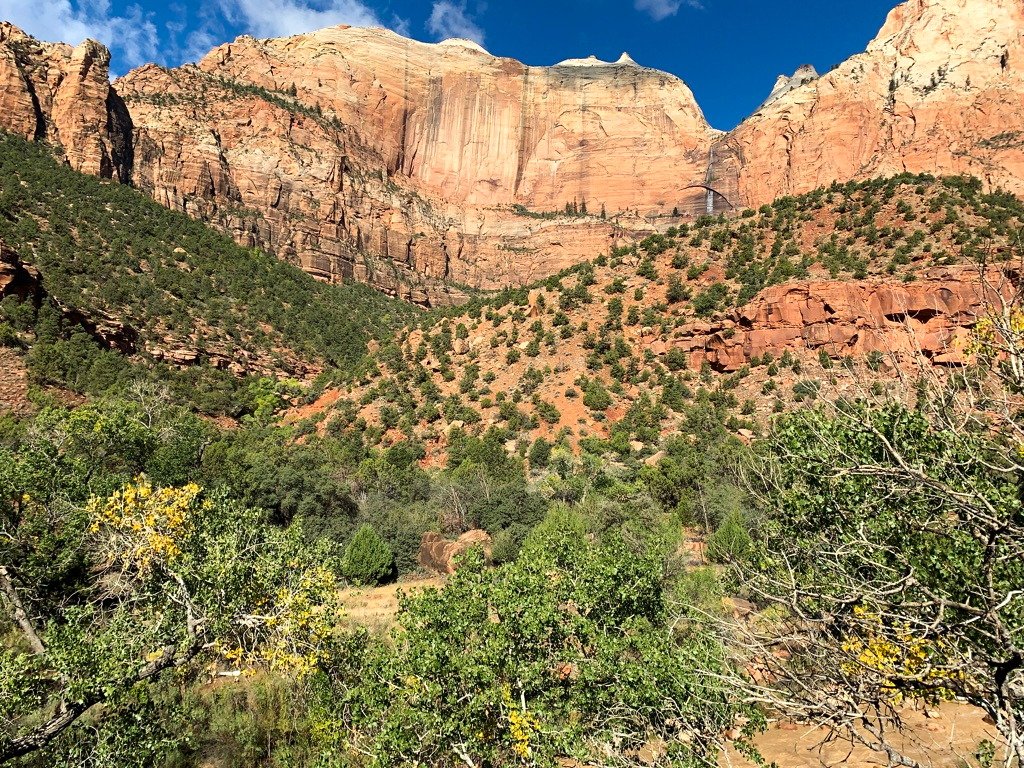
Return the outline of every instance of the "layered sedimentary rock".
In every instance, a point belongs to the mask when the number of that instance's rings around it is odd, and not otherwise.
[[[896,7],[866,51],[849,59],[834,70],[769,102],[722,141],[734,151],[738,163],[726,172],[737,175],[741,199],[748,205],[762,204],[784,194],[799,193],[837,181],[908,172],[976,175],[988,185],[1024,193],[1024,6],[1017,0],[910,0]]]
[[[131,174],[131,126],[129,114],[109,82],[110,53],[107,48],[90,39],[73,48],[69,45],[38,42],[7,22],[0,22],[0,127],[29,139],[45,140],[61,150],[72,167],[82,172],[128,182]]]
[[[888,282],[876,283],[823,280],[788,283],[767,288],[726,322],[717,324],[699,323],[686,328],[671,344],[689,354],[691,365],[698,368],[706,361],[716,370],[732,372],[769,352],[777,358],[787,351],[823,350],[832,358],[880,353],[886,356],[911,357],[919,352],[937,364],[962,364],[970,330],[998,298],[972,267],[946,267],[927,270],[921,280],[910,283]]]
[[[131,181],[163,204],[219,225],[244,244],[266,248],[327,280],[350,276],[413,301],[436,304],[461,300],[460,286],[491,288],[528,282],[689,216],[754,206],[830,183],[906,171],[977,174],[986,184],[1024,193],[1024,10],[1018,0],[910,0],[894,9],[869,48],[820,78],[807,68],[779,81],[767,103],[728,135],[709,128],[687,85],[676,77],[639,66],[627,54],[614,63],[584,57],[541,68],[493,56],[466,40],[424,45],[386,31],[338,27],[276,40],[239,39],[215,49],[198,64],[171,70],[146,65],[108,86],[106,49],[88,41],[77,48],[36,42],[8,25],[0,26],[0,125],[27,137],[45,138],[61,148],[75,168]]]
[[[167,70],[152,66],[138,69],[115,83],[130,107],[136,127],[136,183],[164,204],[222,224],[240,241],[269,247],[321,277],[353,276],[414,300],[444,301],[438,282],[493,288],[535,280],[602,251],[623,232],[652,230],[641,214],[659,211],[679,179],[701,174],[712,132],[684,83],[672,76],[637,66],[628,56],[615,63],[587,62],[539,69],[491,56],[477,46],[456,41],[435,45],[413,42],[386,31],[340,27],[278,40],[243,38],[214,50],[195,67]],[[576,215],[554,219],[568,204]]]
[[[538,210],[560,210],[568,201],[587,202],[594,213],[602,202],[608,211],[657,205],[666,191],[675,189],[681,175],[702,165],[712,132],[688,87],[675,76],[638,66],[628,56],[615,63],[586,60],[548,67],[529,67],[510,59],[493,57],[474,44],[456,40],[435,45],[416,42],[387,31],[338,27],[279,40],[260,40],[244,37],[215,49],[198,64],[202,71],[281,93],[294,92],[302,103],[318,106],[358,132],[363,143],[378,153],[388,175],[403,179],[416,191],[438,195],[451,202],[482,206],[519,203]]]

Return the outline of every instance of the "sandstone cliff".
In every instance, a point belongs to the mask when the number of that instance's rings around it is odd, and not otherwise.
[[[340,27],[279,40],[243,38],[214,50],[195,67],[167,70],[149,66],[131,73],[114,84],[130,107],[136,127],[136,183],[162,203],[220,223],[243,242],[268,247],[323,277],[353,276],[415,301],[438,303],[458,298],[439,290],[442,282],[489,288],[521,283],[548,275],[605,249],[623,231],[652,229],[636,212],[661,211],[678,179],[703,175],[707,148],[713,135],[687,86],[672,76],[637,66],[631,59],[534,69],[456,41],[435,45],[418,43],[385,31]],[[589,206],[589,216],[553,217],[567,205]],[[603,209],[616,225],[597,217]]]
[[[910,0],[895,8],[866,52],[855,56],[824,76],[769,102],[723,140],[738,160],[725,174],[736,175],[740,197],[748,205],[757,205],[782,195],[802,192],[839,180],[860,179],[909,171],[976,175],[990,186],[1000,186],[1020,194],[1024,190],[1024,9],[1019,0]]]
[[[45,140],[62,150],[71,166],[82,172],[128,182],[131,175],[132,158],[131,123],[127,110],[109,82],[109,51],[97,42],[88,40],[73,48],[69,45],[38,42],[7,22],[0,22],[0,127],[29,139]]]
[[[918,352],[937,365],[963,365],[971,329],[992,303],[992,296],[985,295],[975,267],[943,267],[926,270],[919,282],[901,284],[890,281],[863,283],[829,280],[802,281],[766,288],[752,303],[736,311],[733,317],[721,323],[696,323],[685,328],[673,345],[688,353],[691,367],[698,368],[706,361],[715,371],[734,372],[767,353],[777,357],[785,352],[822,351],[831,358],[862,357],[872,353],[909,360]]]
[[[687,86],[676,77],[639,66],[625,54],[617,63],[575,58],[547,68],[495,57],[466,40],[424,45],[386,31],[338,27],[271,41],[244,37],[215,49],[198,64],[171,70],[147,65],[107,85],[107,50],[88,40],[77,48],[36,42],[8,25],[0,26],[0,120],[9,131],[53,142],[81,170],[131,181],[163,204],[210,221],[247,245],[263,247],[325,279],[351,277],[420,304],[460,302],[460,286],[495,288],[541,278],[621,242],[670,225],[705,212],[709,201],[714,212],[757,205],[834,182],[909,171],[976,174],[988,184],[1024,193],[1023,9],[1017,0],[909,0],[892,11],[882,31],[866,50],[817,80],[808,68],[781,80],[764,106],[728,135],[710,129]]]

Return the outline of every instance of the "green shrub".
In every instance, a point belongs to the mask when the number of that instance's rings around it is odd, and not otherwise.
[[[394,574],[394,555],[391,549],[372,526],[364,524],[355,533],[345,549],[341,565],[342,574],[354,584],[371,586],[382,583]]]
[[[544,438],[538,438],[531,446],[528,455],[528,459],[532,468],[539,469],[547,468],[552,450],[552,444]]]
[[[708,537],[707,546],[708,557],[714,562],[725,563],[744,559],[750,555],[753,549],[753,542],[749,533],[742,513],[734,511],[727,515],[714,533]]]
[[[555,764],[559,756],[572,755],[587,765],[613,762],[606,749],[623,756],[658,738],[681,765],[711,764],[717,757],[719,735],[741,716],[755,718],[744,729],[748,737],[760,721],[755,712],[734,703],[720,681],[725,668],[724,654],[713,633],[696,628],[681,633],[670,627],[662,587],[663,564],[660,557],[612,536],[593,546],[578,526],[551,522],[532,532],[513,564],[487,569],[479,555],[470,552],[442,590],[423,590],[401,601],[402,642],[362,654],[327,674],[318,691],[327,720],[350,719],[352,729],[323,729],[324,752],[342,749],[342,740],[359,752],[386,756],[388,765],[453,765],[452,744],[474,765]]]
[[[586,406],[592,410],[602,412],[608,409],[612,403],[612,399],[606,388],[598,379],[594,379],[587,386],[583,401]]]

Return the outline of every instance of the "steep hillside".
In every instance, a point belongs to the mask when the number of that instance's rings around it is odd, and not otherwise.
[[[733,220],[708,217],[603,256],[527,289],[513,291],[398,335],[398,344],[382,349],[378,375],[347,391],[330,393],[328,400],[343,425],[360,418],[386,443],[413,434],[431,443],[436,456],[443,453],[447,437],[455,428],[478,432],[495,426],[523,447],[542,437],[640,457],[654,453],[662,436],[676,430],[694,398],[722,410],[734,430],[753,429],[771,413],[840,390],[864,394],[884,387],[922,355],[936,366],[961,366],[969,356],[968,334],[997,296],[980,277],[995,265],[1018,256],[1017,237],[1024,220],[1024,207],[1013,195],[983,193],[977,180],[905,176],[892,179],[843,185],[781,200]]]
[[[182,368],[222,369],[237,376],[253,374],[296,377],[307,380],[328,368],[350,368],[361,359],[372,336],[388,336],[392,328],[415,315],[408,305],[386,299],[363,285],[327,285],[261,251],[244,249],[199,222],[167,210],[126,186],[102,182],[59,164],[44,148],[8,134],[0,134],[0,292],[6,344],[31,347],[35,361],[55,375],[62,370],[77,377],[88,375],[89,361],[73,355],[62,363],[43,354],[42,347],[53,347],[62,327],[66,338],[85,333],[93,346],[113,350],[130,359]]]
[[[988,187],[1024,192],[1024,146],[1015,127],[1024,122],[1021,69],[1024,14],[1016,0],[910,0],[897,7],[868,49],[818,79],[809,68],[781,80],[762,108],[727,135],[711,129],[682,79],[637,65],[628,55],[615,62],[573,58],[551,67],[529,67],[462,41],[423,45],[386,31],[337,27],[275,40],[243,38],[216,48],[198,64],[168,70],[148,64],[107,85],[107,52],[94,42],[72,48],[39,43],[6,24],[0,32],[0,123],[16,133],[60,144],[73,167],[130,181],[162,204],[212,223],[246,246],[258,246],[324,279],[355,278],[408,301],[436,306],[463,302],[468,287],[489,289],[523,285],[558,272],[609,247],[627,245],[707,213],[709,189],[713,213],[732,212],[830,184],[904,172],[975,175]]]

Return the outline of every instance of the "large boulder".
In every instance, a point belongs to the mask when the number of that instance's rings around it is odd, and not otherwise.
[[[490,561],[492,544],[490,535],[486,531],[477,529],[464,533],[454,541],[446,539],[439,533],[431,531],[423,534],[417,562],[424,568],[442,574],[450,574],[456,570],[458,557],[471,548],[481,548],[487,560]]]

